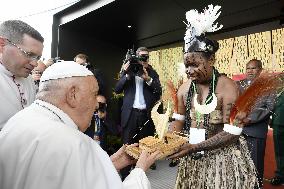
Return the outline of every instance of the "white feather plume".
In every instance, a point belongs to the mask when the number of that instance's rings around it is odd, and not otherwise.
[[[187,12],[186,13],[186,17],[187,23],[184,23],[187,25],[187,29],[184,40],[185,39],[186,40],[190,39],[195,36],[199,36],[207,32],[214,32],[219,30],[224,26],[222,25],[218,25],[218,23],[213,24],[219,16],[221,12],[220,10],[221,6],[217,6],[209,5],[207,9],[206,7],[203,12],[199,13],[197,10],[193,9]]]

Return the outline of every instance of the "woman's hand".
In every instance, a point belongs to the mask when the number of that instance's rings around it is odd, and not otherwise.
[[[242,128],[247,125],[250,124],[251,120],[246,116],[248,116],[247,113],[241,112],[239,112],[235,117],[234,123],[236,127],[237,126],[241,128]]]
[[[183,157],[194,152],[193,150],[194,150],[195,145],[193,144],[186,143],[183,145],[178,149],[176,149],[176,151],[173,155],[169,156],[168,155],[168,159],[174,159],[178,158]]]

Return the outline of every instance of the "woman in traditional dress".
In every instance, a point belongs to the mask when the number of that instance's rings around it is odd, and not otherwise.
[[[173,130],[180,132],[181,131],[189,135],[189,143],[182,146],[175,155],[169,158],[174,158],[181,157],[179,165],[175,188],[178,189],[184,189],[189,188],[193,189],[206,188],[218,189],[239,188],[254,188],[257,184],[257,180],[255,167],[250,157],[245,140],[240,136],[242,129],[238,127],[225,124],[229,122],[229,117],[232,106],[238,96],[238,89],[235,83],[229,78],[220,74],[214,66],[215,60],[215,54],[219,47],[217,41],[211,40],[205,36],[205,32],[212,32],[222,28],[213,24],[220,14],[219,10],[219,6],[214,7],[211,5],[200,14],[194,10],[187,12],[188,27],[185,38],[184,63],[189,80],[180,87],[178,91],[178,114],[175,114],[176,121],[172,123]]]

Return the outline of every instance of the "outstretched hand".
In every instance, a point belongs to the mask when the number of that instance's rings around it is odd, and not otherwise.
[[[169,156],[168,155],[168,159],[174,159],[186,156],[187,155],[192,153],[194,148],[194,144],[184,143],[186,144],[182,145],[179,149],[176,149],[176,151],[173,155]]]

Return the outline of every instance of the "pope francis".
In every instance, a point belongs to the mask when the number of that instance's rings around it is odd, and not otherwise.
[[[159,158],[160,154],[158,151],[150,154],[144,151],[141,155],[130,175],[122,182],[117,171],[118,170],[134,162],[125,152],[123,147],[110,157],[102,150],[98,144],[82,132],[88,127],[94,111],[97,105],[96,98],[98,90],[98,84],[93,74],[84,67],[74,62],[65,61],[53,65],[46,69],[41,78],[38,92],[37,99],[33,104],[19,112],[9,120],[0,133],[0,189],[7,189],[98,189],[112,189],[133,188],[137,189],[141,188],[145,189],[150,188],[150,184],[146,176],[145,172],[155,160]]]

